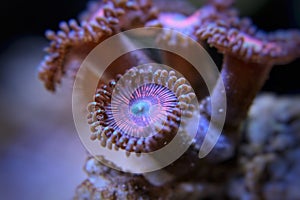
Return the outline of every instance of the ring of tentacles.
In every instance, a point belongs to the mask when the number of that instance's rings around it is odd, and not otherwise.
[[[98,87],[94,96],[94,101],[88,104],[88,121],[92,133],[91,139],[100,141],[101,146],[116,150],[121,149],[125,150],[128,156],[132,152],[139,154],[153,152],[167,145],[175,136],[179,132],[184,138],[185,132],[185,120],[191,118],[193,114],[194,106],[191,102],[196,96],[187,80],[180,74],[172,70],[160,69],[149,64],[131,68],[123,75],[117,75],[116,79],[112,80],[107,84],[102,84]]]

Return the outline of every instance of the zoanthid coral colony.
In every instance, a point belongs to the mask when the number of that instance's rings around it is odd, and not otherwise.
[[[85,169],[90,177],[77,188],[76,199],[82,199],[86,196],[90,199],[136,199],[141,197],[147,199],[155,198],[172,199],[176,197],[182,200],[190,196],[194,199],[210,197],[218,199],[226,193],[226,197],[236,197],[234,193],[226,192],[230,188],[238,188],[235,178],[246,170],[248,182],[244,185],[249,185],[247,198],[259,199],[265,194],[251,183],[259,182],[250,178],[262,172],[275,156],[261,155],[255,160],[251,160],[255,153],[262,152],[256,149],[252,154],[245,150],[249,147],[241,138],[241,131],[254,99],[264,84],[273,66],[287,64],[300,57],[300,30],[281,30],[268,33],[258,29],[249,18],[241,18],[234,6],[234,0],[208,0],[201,8],[197,9],[187,3],[177,6],[179,1],[174,1],[174,5],[169,1],[133,0],[103,0],[92,3],[79,19],[60,23],[58,31],[46,31],[46,37],[51,41],[46,50],[47,54],[39,67],[39,76],[48,90],[55,91],[62,81],[63,76],[74,79],[84,60],[95,47],[117,34],[130,29],[145,27],[158,27],[169,31],[157,38],[155,42],[188,50],[190,43],[174,34],[171,29],[187,36],[200,44],[206,44],[206,48],[212,47],[218,50],[223,56],[221,72],[211,94],[205,98],[199,98],[197,88],[201,81],[192,76],[187,63],[167,52],[157,59],[155,52],[133,51],[122,56],[105,71],[109,76],[100,78],[92,98],[86,106],[88,114],[86,122],[90,128],[89,139],[106,149],[124,151],[128,157],[153,152],[167,146],[179,132],[182,142],[189,138],[189,127],[184,125],[194,116],[199,116],[197,136],[193,139],[190,147],[180,158],[170,165],[156,172],[136,175],[107,168],[93,158],[88,158]],[[222,133],[212,151],[203,159],[198,159],[198,152],[209,126],[216,127],[220,126],[222,113],[226,116]],[[160,68],[151,64],[155,61],[164,59],[179,66],[185,74],[172,69]],[[212,105],[217,106],[221,114],[212,120]],[[132,45],[130,39],[123,38],[120,45],[125,48]],[[247,162],[260,163],[258,171],[253,165],[239,169]],[[191,102],[195,99],[202,103],[196,107]],[[152,34],[148,32],[140,32],[141,36]],[[121,169],[114,163],[109,163],[116,169]],[[226,101],[226,111],[223,102]],[[99,160],[106,160],[102,156]],[[80,77],[86,79],[90,77]]]

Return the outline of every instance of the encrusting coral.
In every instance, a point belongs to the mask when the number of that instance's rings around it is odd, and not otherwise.
[[[270,71],[274,65],[286,64],[300,57],[300,30],[289,30],[266,33],[257,29],[248,18],[241,18],[233,7],[234,0],[208,0],[206,4],[197,10],[187,5],[187,9],[176,7],[160,7],[162,3],[153,4],[150,0],[107,0],[92,3],[88,10],[81,15],[80,24],[75,20],[61,23],[59,32],[47,31],[46,36],[51,42],[46,50],[48,54],[41,64],[39,76],[48,90],[54,91],[64,76],[70,76],[74,78],[82,62],[93,48],[108,38],[125,30],[140,27],[156,27],[165,28],[169,31],[157,38],[157,42],[181,48],[188,48],[189,44],[171,31],[173,29],[187,35],[198,42],[208,44],[223,54],[223,62],[220,79],[218,80],[211,96],[200,100],[200,121],[197,136],[192,145],[179,159],[164,169],[151,173],[138,175],[117,171],[119,165],[112,169],[103,165],[93,157],[88,158],[85,167],[88,178],[77,188],[75,199],[189,199],[209,198],[216,199],[224,198],[235,199],[271,199],[273,191],[279,199],[286,198],[291,199],[300,198],[300,194],[293,190],[293,184],[298,185],[297,180],[283,176],[290,167],[296,175],[299,170],[299,162],[294,162],[289,166],[279,159],[283,156],[291,164],[290,155],[299,154],[299,149],[296,144],[300,142],[299,137],[299,109],[288,109],[284,115],[276,115],[282,107],[282,100],[272,96],[259,98],[250,111],[251,104],[267,78]],[[192,90],[195,81],[191,80],[191,84],[174,71],[160,70],[148,65],[142,69],[135,66],[151,62],[151,58],[145,52],[137,51],[128,53],[112,64],[107,72],[112,80],[104,79],[99,82],[93,101],[89,104],[87,122],[91,126],[91,140],[99,140],[99,144],[110,149],[121,149],[126,151],[128,156],[132,151],[136,153],[151,152],[161,148],[170,142],[178,130],[183,117],[195,116],[194,107],[188,103],[197,96]],[[207,158],[199,159],[198,152],[212,115],[211,104],[220,105],[225,101],[224,94],[226,98],[227,106],[226,118],[223,132],[214,148]],[[163,57],[167,63],[178,63],[185,70],[189,64],[167,53]],[[261,105],[265,115],[263,119],[272,124],[265,129],[261,124],[257,110]],[[154,122],[158,122],[155,128],[148,130],[147,125]],[[124,46],[131,45],[129,40],[125,39],[121,41]],[[152,112],[151,106],[157,106],[161,112]],[[166,181],[162,180],[167,173],[171,178]],[[218,126],[218,118],[211,124]],[[115,113],[116,107],[124,111]],[[297,105],[296,101],[289,101],[290,104]],[[136,128],[134,124],[140,124],[142,128]],[[275,109],[271,113],[269,104]],[[224,83],[225,91],[219,86]],[[181,112],[184,107],[188,112]],[[116,102],[111,96],[116,96]],[[160,123],[167,122],[165,126]],[[132,94],[126,97],[126,93]]]
[[[92,157],[87,158],[84,169],[89,177],[79,185],[76,191],[75,200],[88,199],[203,199],[273,199],[300,199],[300,194],[298,189],[300,170],[300,163],[298,158],[300,154],[299,141],[300,143],[300,122],[299,118],[300,114],[299,97],[279,97],[269,94],[258,96],[251,108],[243,130],[243,137],[239,145],[235,158],[228,161],[216,164],[208,163],[203,160],[195,167],[192,162],[186,163],[180,167],[188,167],[190,170],[189,174],[179,179],[160,186],[153,185],[142,175],[126,173],[111,169]],[[280,114],[284,111],[284,115]]]

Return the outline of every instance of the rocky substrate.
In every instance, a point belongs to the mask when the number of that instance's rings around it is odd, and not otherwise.
[[[300,184],[300,96],[276,96],[272,94],[261,94],[256,99],[253,104],[249,113],[248,118],[243,127],[243,134],[235,156],[229,160],[221,163],[214,163],[208,162],[204,159],[195,164],[186,162],[173,170],[173,175],[180,172],[183,168],[190,168],[189,172],[164,184],[155,184],[149,180],[148,176],[126,173],[115,170],[103,165],[98,161],[92,157],[88,158],[84,167],[88,177],[76,188],[75,200],[93,199],[244,199],[289,200],[300,199],[300,191],[298,188]]]

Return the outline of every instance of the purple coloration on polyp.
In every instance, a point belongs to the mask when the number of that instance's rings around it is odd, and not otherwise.
[[[135,137],[147,137],[157,133],[157,127],[163,127],[167,122],[167,117],[174,109],[178,105],[178,100],[173,91],[164,86],[153,83],[148,83],[140,86],[136,88],[129,92],[125,91],[121,92],[117,94],[112,102],[112,107],[107,109],[107,114],[108,120],[114,129],[126,134],[131,135]]]
[[[151,107],[155,107],[157,103],[155,103],[155,99],[151,98],[141,98],[143,99],[138,99],[133,101],[129,107],[130,111],[129,110],[130,115],[130,119],[140,126],[146,126],[150,124],[151,122]]]
[[[134,91],[130,98],[129,109],[130,114],[129,118],[139,126],[147,126],[159,121],[171,110],[175,107],[177,103],[177,99],[173,92],[167,88],[161,85],[151,83],[147,84],[141,86]]]
[[[162,13],[159,18],[163,22],[166,27],[170,28],[185,29],[189,27],[192,27],[198,23],[199,14],[201,13],[197,12],[195,14],[189,17],[187,17],[181,14],[175,13]]]

